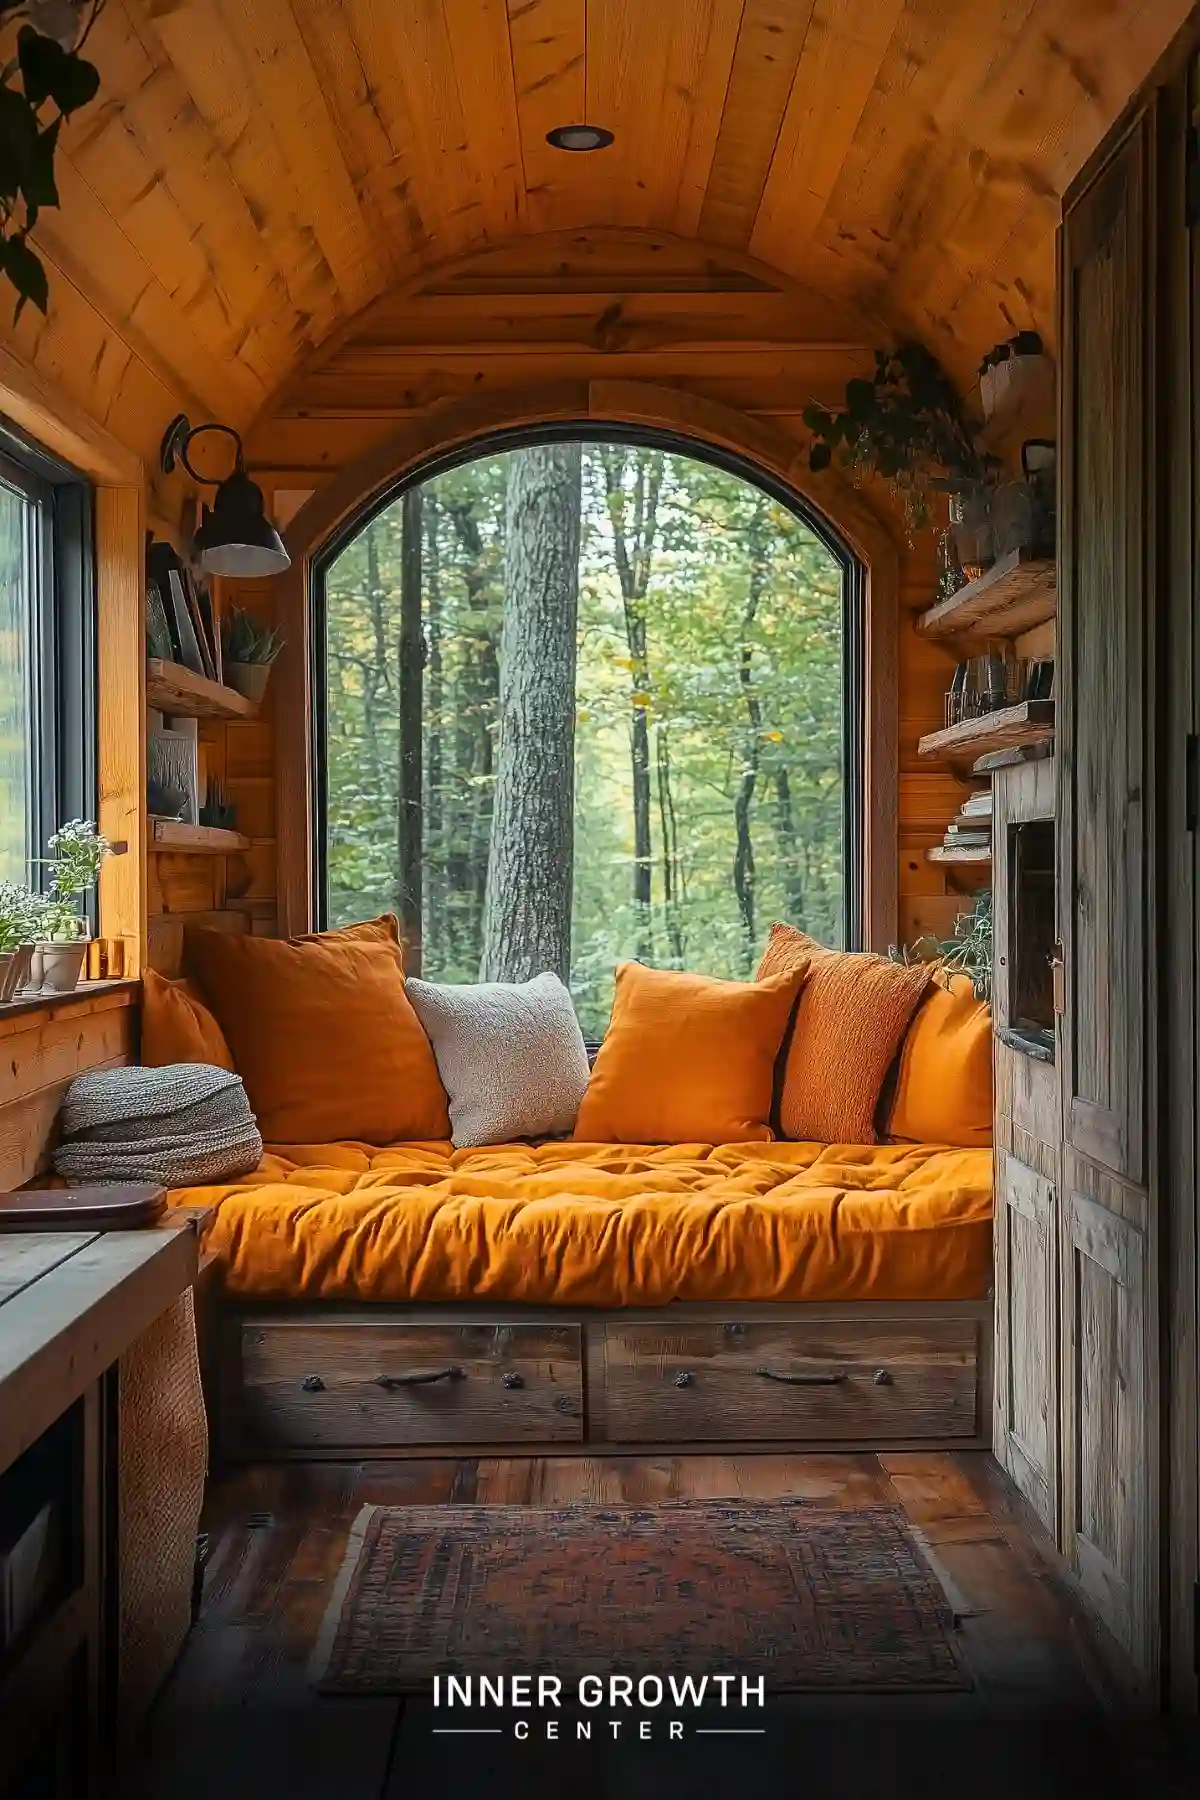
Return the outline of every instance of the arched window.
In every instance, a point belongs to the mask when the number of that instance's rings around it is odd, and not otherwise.
[[[574,428],[496,440],[432,467],[361,515],[320,560],[315,581],[320,768],[317,829],[324,922],[334,926],[394,908],[404,922],[407,967],[438,981],[515,980],[549,967],[568,978],[586,1033],[600,1036],[608,1016],[614,963],[625,957],[734,977],[752,975],[770,920],[790,919],[831,944],[858,942],[860,569],[830,531],[784,492],[737,463],[663,435]]]

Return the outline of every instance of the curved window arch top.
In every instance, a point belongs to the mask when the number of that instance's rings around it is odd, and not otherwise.
[[[316,835],[321,923],[338,926],[391,908],[401,915],[409,971],[437,981],[518,980],[551,968],[569,982],[587,1036],[601,1036],[611,1001],[614,964],[627,958],[736,978],[752,975],[772,919],[787,919],[831,944],[860,942],[863,571],[842,541],[789,493],[733,457],[658,432],[562,424],[487,438],[428,464],[364,508],[325,549],[313,568],[314,679],[317,731]]]

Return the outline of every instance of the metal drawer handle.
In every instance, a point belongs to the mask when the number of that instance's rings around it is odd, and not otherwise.
[[[387,1390],[422,1385],[426,1385],[448,1380],[453,1382],[466,1379],[467,1375],[464,1369],[456,1365],[451,1365],[441,1370],[397,1376],[380,1374],[373,1378],[375,1384]]]
[[[836,1385],[847,1381],[847,1376],[844,1372],[832,1373],[788,1373],[764,1367],[757,1367],[753,1372],[756,1376],[791,1385],[812,1386]]]
[[[525,1377],[518,1371],[506,1371],[502,1377],[502,1384],[505,1389],[515,1390],[525,1388]]]
[[[302,1390],[308,1392],[317,1392],[324,1391],[325,1385],[320,1375],[310,1374],[302,1379],[300,1383]]]
[[[674,1384],[676,1388],[685,1388],[694,1384],[694,1375],[689,1371],[684,1370],[677,1373],[674,1379]]]

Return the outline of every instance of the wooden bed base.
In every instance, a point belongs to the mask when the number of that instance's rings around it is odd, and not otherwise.
[[[219,1447],[230,1460],[382,1458],[431,1455],[704,1452],[730,1444],[746,1450],[863,1450],[989,1447],[991,1416],[991,1301],[672,1305],[666,1308],[591,1311],[510,1306],[248,1306],[218,1302],[214,1368]]]

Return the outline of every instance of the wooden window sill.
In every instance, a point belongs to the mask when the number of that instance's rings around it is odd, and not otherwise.
[[[98,1003],[103,1003],[104,1007],[133,1005],[140,995],[141,981],[135,978],[83,982],[72,992],[59,995],[38,993],[27,995],[0,1005],[0,1037],[14,1029],[22,1029],[26,1024],[79,1012],[84,1013],[99,1009]]]

